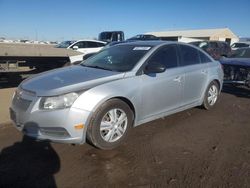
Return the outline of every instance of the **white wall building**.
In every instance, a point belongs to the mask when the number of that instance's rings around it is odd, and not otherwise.
[[[240,40],[239,39],[229,28],[219,28],[217,29],[209,29],[191,30],[187,30],[171,31],[153,32],[149,32],[146,34],[151,34],[156,36],[162,39],[163,40],[170,40],[175,41],[188,42],[206,40],[210,40],[225,41],[231,44]]]

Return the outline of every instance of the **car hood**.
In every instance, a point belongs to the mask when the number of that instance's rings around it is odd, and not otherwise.
[[[70,92],[77,91],[85,90],[104,83],[107,82],[123,78],[125,73],[122,73],[93,68],[85,67],[79,65],[76,66],[72,66],[58,69],[39,74],[33,77],[27,79],[21,83],[20,87],[25,90],[36,93],[37,96],[51,96],[58,95]]]
[[[250,68],[250,58],[222,58],[224,59],[220,59],[220,62],[224,65],[229,65],[244,66],[249,66]]]

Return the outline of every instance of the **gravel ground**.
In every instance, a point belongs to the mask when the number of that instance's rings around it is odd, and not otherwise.
[[[10,123],[0,124],[0,187],[92,187],[189,187],[250,187],[250,90],[241,88],[225,87],[218,104],[212,110],[208,111],[199,108],[195,108],[161,119],[142,125],[133,129],[126,142],[116,149],[109,151],[99,150],[87,144],[74,146],[65,144],[58,144],[43,142],[36,142],[22,135]]]

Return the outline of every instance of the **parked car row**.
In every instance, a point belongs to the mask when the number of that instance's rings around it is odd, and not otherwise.
[[[202,49],[210,55],[216,60],[220,60],[220,62],[225,66],[223,66],[225,74],[225,83],[241,84],[249,86],[249,80],[250,75],[249,70],[249,66],[247,62],[249,61],[247,54],[248,48],[243,48],[244,46],[248,46],[248,42],[239,42],[232,45],[234,49],[238,48],[238,50],[232,50],[228,43],[221,41],[197,41],[195,42],[191,42],[190,44],[194,45]],[[85,60],[94,55],[101,50],[113,46],[120,44],[133,42],[136,41],[148,41],[153,40],[157,41],[159,39],[153,35],[140,34],[128,39],[124,41],[116,41],[108,43],[103,42],[99,41],[90,40],[80,41],[66,41],[63,43],[58,45],[58,47],[66,47],[70,49],[78,50],[82,52],[85,52],[83,58],[80,60]],[[96,49],[92,44],[92,48],[78,48],[81,47],[88,47],[89,42],[96,43]],[[75,65],[78,64],[82,61],[76,61]],[[81,43],[85,43],[85,45],[81,45]],[[98,47],[99,44],[102,47]]]
[[[194,45],[201,48],[202,49],[212,56],[214,59],[219,60],[222,56],[227,57],[231,55],[232,51],[230,45],[228,43],[221,41],[199,41],[195,42],[191,42],[190,44]]]
[[[75,50],[81,52],[82,54],[81,56],[77,56],[76,59],[73,64],[79,64],[82,60],[86,60],[88,58],[92,56],[101,50],[105,47],[107,48],[108,47],[122,43],[129,42],[137,41],[160,40],[156,36],[148,34],[143,34],[137,35],[126,40],[121,40],[120,39],[124,39],[124,36],[121,31],[112,31],[108,32],[104,32],[100,33],[99,38],[99,39],[106,40],[105,41],[89,40],[90,39],[74,41],[76,40],[67,41],[63,41],[55,47],[59,48],[63,48]],[[118,39],[120,40],[114,40],[119,36],[123,36]],[[73,58],[74,60],[74,57],[70,57]]]

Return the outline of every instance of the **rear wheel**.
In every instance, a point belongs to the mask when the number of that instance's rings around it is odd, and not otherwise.
[[[87,130],[87,139],[95,146],[101,149],[112,149],[118,146],[127,136],[128,132],[132,125],[134,117],[133,113],[128,105],[124,102],[118,99],[111,99],[99,107],[93,115],[90,121],[89,126]]]
[[[203,103],[203,107],[208,110],[212,108],[216,103],[218,99],[219,95],[219,87],[217,82],[214,81],[210,83],[206,91]]]

